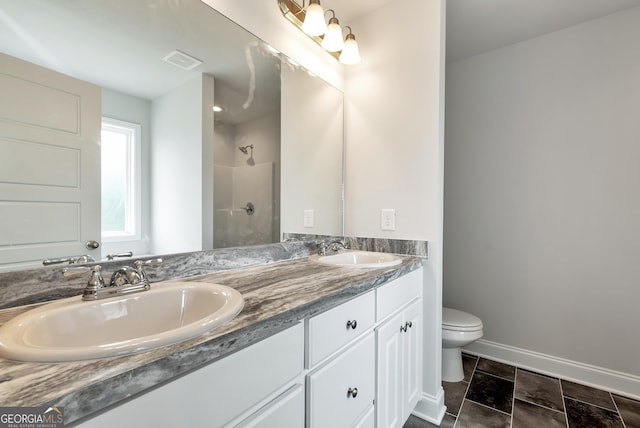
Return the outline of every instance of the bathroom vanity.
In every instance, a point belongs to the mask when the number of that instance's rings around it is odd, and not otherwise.
[[[422,316],[423,258],[401,256],[402,264],[378,269],[360,269],[321,265],[305,258],[242,268],[193,277],[187,280],[218,283],[238,289],[245,297],[245,308],[238,316],[218,329],[188,341],[133,355],[68,363],[40,364],[0,360],[0,402],[5,406],[64,406],[66,422],[86,427],[119,426],[203,426],[257,426],[270,427],[377,426],[402,426],[420,397],[422,361]],[[4,319],[25,310],[21,307],[0,311]]]

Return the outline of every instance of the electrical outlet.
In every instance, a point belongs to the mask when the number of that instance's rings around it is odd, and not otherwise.
[[[381,209],[381,230],[392,231],[396,229],[395,209]]]
[[[304,212],[303,223],[303,227],[307,228],[311,228],[314,227],[314,210],[312,209],[305,209]]]

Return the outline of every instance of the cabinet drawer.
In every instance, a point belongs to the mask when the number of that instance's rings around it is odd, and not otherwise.
[[[415,298],[421,296],[423,278],[422,273],[422,269],[417,269],[376,289],[376,319],[378,322],[384,319],[408,303]]]
[[[307,368],[312,368],[324,359],[354,339],[373,327],[375,320],[375,296],[373,291],[363,295],[308,320],[308,333]]]
[[[331,360],[324,366],[308,376],[307,386],[308,390],[307,405],[308,426],[312,428],[332,427],[330,428],[349,427],[357,424],[358,420],[373,403],[375,392],[375,346],[374,335],[372,331],[355,344],[338,357]],[[357,387],[357,394],[348,393]]]
[[[247,428],[271,428],[275,427],[284,428],[298,428],[304,426],[304,389],[302,384],[296,384],[288,390],[248,418],[233,426]]]

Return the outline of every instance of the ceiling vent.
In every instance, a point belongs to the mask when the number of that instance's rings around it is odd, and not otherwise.
[[[164,57],[163,61],[178,67],[185,70],[191,70],[203,63],[204,62],[180,51],[175,50]]]

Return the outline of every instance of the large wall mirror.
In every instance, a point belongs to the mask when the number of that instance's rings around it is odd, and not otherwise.
[[[131,251],[135,257],[277,242],[287,233],[340,236],[343,232],[343,94],[199,0],[0,0],[0,171],[0,271],[42,266],[42,261],[87,255],[96,260]]]

